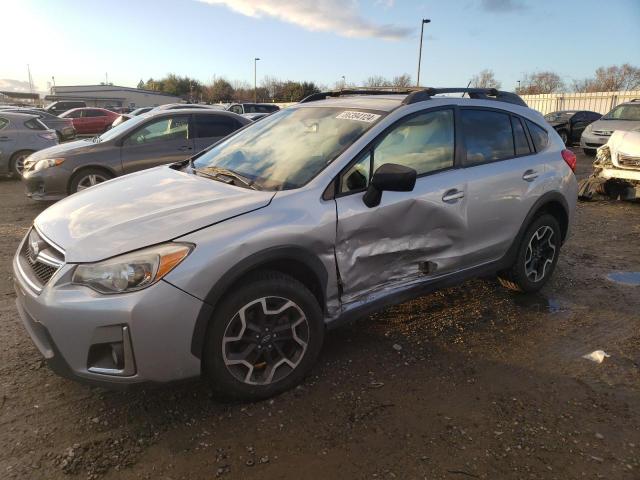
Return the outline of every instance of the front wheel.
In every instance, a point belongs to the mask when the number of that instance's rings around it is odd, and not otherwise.
[[[302,381],[314,364],[321,349],[324,337],[324,323],[321,310],[315,297],[303,284],[291,277],[275,271],[265,271],[251,276],[241,283],[241,287],[230,292],[216,309],[207,333],[203,362],[203,370],[211,382],[214,392],[224,397],[247,400],[255,400],[267,398],[292,388]]]
[[[104,170],[93,168],[87,168],[76,173],[72,178],[69,189],[71,194],[78,192],[104,182],[114,177],[113,175]]]
[[[552,215],[544,214],[534,220],[527,229],[521,241],[515,262],[510,269],[499,273],[498,278],[500,283],[507,288],[522,292],[534,292],[540,290],[549,279],[554,271],[559,255],[561,243],[561,232],[557,220]]]
[[[16,178],[21,178],[23,173],[25,161],[34,151],[24,150],[15,153],[11,156],[10,163],[10,170],[12,175]]]

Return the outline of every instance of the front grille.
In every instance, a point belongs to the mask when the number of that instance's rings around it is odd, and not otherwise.
[[[618,163],[621,167],[629,168],[640,169],[640,156],[633,156],[625,154],[619,153],[617,157]]]
[[[586,145],[586,146],[590,147],[594,147],[596,148],[601,146],[604,144],[596,143],[591,143],[587,142]]]
[[[598,130],[600,131],[593,130],[592,133],[599,136],[611,136],[613,132],[614,131]]]
[[[64,264],[64,257],[61,252],[46,241],[37,233],[35,229],[31,229],[25,238],[20,252],[19,259],[23,274],[34,288],[39,291],[45,285],[46,285],[59,268]],[[37,243],[38,251],[36,255],[32,248],[32,242]]]

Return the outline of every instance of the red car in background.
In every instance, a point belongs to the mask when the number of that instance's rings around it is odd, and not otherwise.
[[[105,132],[119,115],[112,111],[100,108],[86,107],[84,108],[75,108],[67,111],[59,115],[60,118],[67,118],[71,119],[77,134],[96,134]]]

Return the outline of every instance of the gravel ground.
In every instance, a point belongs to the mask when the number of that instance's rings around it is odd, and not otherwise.
[[[526,296],[510,294],[491,280],[476,280],[391,308],[329,334],[318,365],[303,385],[270,401],[248,404],[222,404],[212,399],[205,385],[197,381],[167,387],[119,393],[84,386],[58,377],[49,371],[20,323],[15,307],[10,263],[18,242],[42,207],[27,200],[18,181],[0,179],[0,269],[0,478],[37,479],[81,478],[156,479],[414,478],[445,479],[493,478],[640,479],[640,287],[625,286],[605,280],[610,271],[640,271],[640,205],[616,202],[580,203],[572,236],[564,247],[555,275],[540,294]],[[598,348],[612,355],[599,365],[580,357]],[[579,174],[590,172],[590,159],[579,157]]]

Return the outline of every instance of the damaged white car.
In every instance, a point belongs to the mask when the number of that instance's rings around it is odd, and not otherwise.
[[[597,155],[593,165],[594,170],[591,176],[580,183],[579,198],[583,200],[590,200],[602,197],[610,199],[633,200],[640,199],[640,128],[629,131],[616,130],[611,136],[608,142],[597,150]]]

